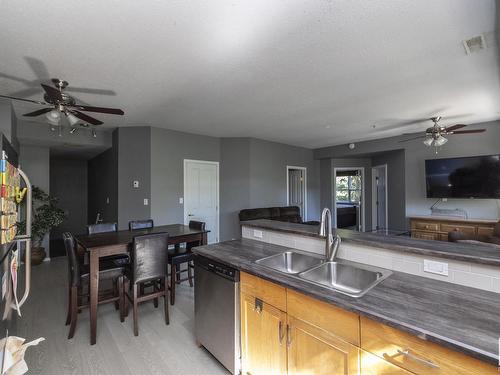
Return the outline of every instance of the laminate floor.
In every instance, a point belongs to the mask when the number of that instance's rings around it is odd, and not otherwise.
[[[29,374],[57,375],[77,374],[122,375],[157,374],[230,374],[205,349],[197,347],[194,336],[194,298],[193,289],[186,285],[179,286],[175,306],[171,306],[170,326],[164,324],[162,300],[158,309],[154,308],[152,302],[141,304],[139,308],[139,337],[133,335],[131,313],[124,323],[120,322],[118,313],[111,304],[100,306],[98,312],[98,329],[97,344],[91,347],[89,343],[89,313],[87,308],[78,317],[78,323],[75,337],[71,340],[67,340],[68,328],[65,324],[67,292],[66,288],[67,270],[66,258],[57,258],[33,268],[31,296],[22,310],[23,318],[17,322],[17,335],[31,340],[43,336],[47,340],[28,350],[26,357],[30,369]]]

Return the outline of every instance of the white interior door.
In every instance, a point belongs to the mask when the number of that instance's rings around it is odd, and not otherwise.
[[[293,167],[287,166],[287,205],[294,206],[298,206],[300,210],[301,217],[305,222],[307,219],[307,198],[306,175],[306,168],[300,167]]]
[[[208,243],[214,243],[219,241],[219,211],[218,207],[219,203],[219,166],[218,162],[213,162],[190,160],[184,160],[184,211],[185,223],[188,224],[190,220],[196,220],[205,222],[207,230],[210,230],[208,237]]]

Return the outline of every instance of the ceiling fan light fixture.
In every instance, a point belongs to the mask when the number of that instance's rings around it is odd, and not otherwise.
[[[54,109],[47,113],[45,116],[50,123],[54,125],[58,125],[60,121],[60,117],[61,117],[60,113],[58,110]]]
[[[71,126],[75,126],[79,121],[79,119],[71,113],[67,113],[66,115]]]
[[[76,133],[78,130],[76,127],[74,127],[70,129],[69,133],[72,134]]]
[[[429,147],[432,146],[432,145],[434,141],[434,139],[430,137],[426,138],[423,142],[423,144]]]
[[[93,138],[97,138],[97,133],[94,128],[93,130],[92,128],[92,136]]]
[[[434,146],[438,147],[442,146],[448,142],[448,139],[440,135],[439,137],[434,140]]]

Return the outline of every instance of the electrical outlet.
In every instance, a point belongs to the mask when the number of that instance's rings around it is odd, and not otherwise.
[[[440,275],[447,276],[449,275],[448,270],[448,263],[433,261],[424,259],[424,272],[432,273]]]
[[[263,238],[263,232],[260,230],[253,230],[253,236],[257,238]]]
[[[180,197],[179,200],[179,204],[183,204],[184,202],[184,201],[183,197]]]
[[[148,198],[144,198],[144,204],[146,207],[149,203],[149,202]]]
[[[106,199],[106,204],[109,204],[110,203],[110,199],[108,196]]]
[[[139,181],[135,180],[133,182],[133,187],[135,188],[139,188]]]

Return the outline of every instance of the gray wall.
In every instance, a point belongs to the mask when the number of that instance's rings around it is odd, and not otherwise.
[[[308,197],[307,220],[319,219],[319,162],[314,160],[312,150],[278,143],[249,138],[227,138],[221,140],[221,153],[222,157],[221,176],[221,202],[221,241],[240,237],[240,231],[238,213],[241,209],[276,206],[285,206],[287,202],[286,179],[286,166],[298,166],[307,168],[307,191]]]
[[[391,229],[405,229],[407,225],[406,214],[406,200],[405,177],[405,150],[398,150],[385,153],[377,154],[372,157],[372,166],[387,165],[387,180],[386,184],[388,200],[387,202],[388,214],[388,227]],[[372,202],[370,202],[371,206],[372,208]]]
[[[241,209],[250,207],[250,142],[248,138],[222,138],[221,143],[220,187],[220,234],[221,240],[228,240],[241,237],[238,214]]]
[[[404,148],[405,154],[405,163],[406,216],[417,215],[430,215],[430,207],[436,200],[426,198],[425,177],[425,159],[443,158],[495,154],[500,153],[500,121],[470,125],[466,129],[485,128],[487,132],[478,134],[449,136],[449,142],[440,149],[436,156],[433,148],[429,148],[423,145],[421,140],[399,143],[399,141],[412,137],[401,136],[357,143],[354,150],[348,150],[346,145],[333,146],[314,150],[314,154],[317,159],[323,159],[343,157],[359,157],[367,154],[391,151]],[[466,210],[471,218],[499,219],[500,215],[499,201],[491,199],[480,200],[456,199],[450,199],[446,202],[440,203],[438,207],[447,208],[461,208]]]
[[[220,139],[212,137],[191,134],[152,127],[150,131],[150,152],[148,156],[150,163],[150,170],[151,218],[158,224],[180,223],[184,222],[184,208],[178,199],[184,196],[184,159],[211,161],[220,161]]]
[[[104,222],[118,222],[118,156],[117,149],[115,146],[93,158],[88,161],[88,215],[87,224],[95,223],[97,213],[101,213],[101,217]]]
[[[118,163],[118,225],[120,229],[127,229],[129,220],[148,219],[151,217],[151,150],[151,127],[123,127],[116,130],[117,134],[114,134],[114,148],[117,143]],[[133,185],[133,181],[139,181],[139,187],[134,189]],[[148,204],[144,206],[144,199],[148,199]]]
[[[87,222],[87,199],[88,195],[87,186],[87,161],[82,159],[54,158],[50,158],[50,188],[52,196],[58,198],[58,205],[66,212],[67,218],[62,224],[51,231],[51,239],[62,238],[62,233],[68,231],[75,234],[85,233]]]

